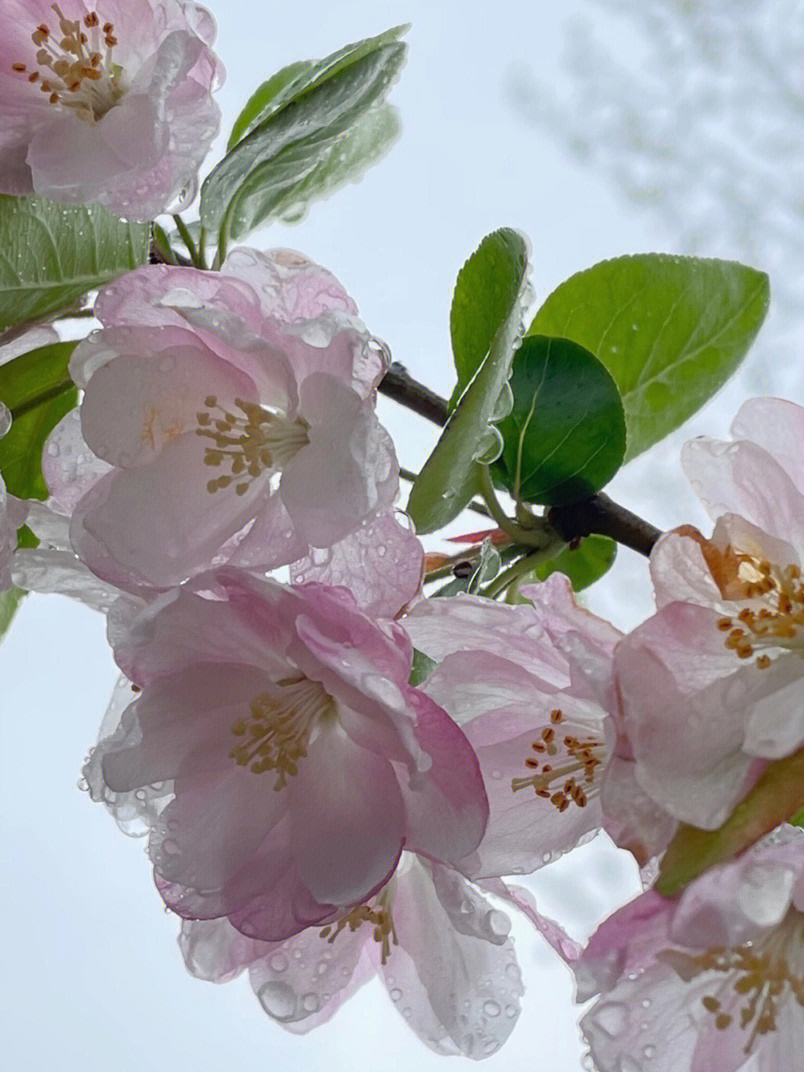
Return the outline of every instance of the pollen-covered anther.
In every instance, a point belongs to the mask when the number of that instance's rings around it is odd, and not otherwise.
[[[804,584],[800,568],[794,563],[781,568],[765,560],[758,560],[750,556],[732,554],[730,560],[737,563],[736,574],[730,577],[726,594],[732,600],[752,600],[753,606],[743,607],[735,617],[721,617],[716,624],[717,629],[725,634],[725,646],[743,660],[756,656],[755,665],[762,670],[769,667],[773,661],[767,653],[757,654],[757,649],[765,648],[789,650],[797,649],[804,655]]]
[[[398,941],[393,921],[387,890],[384,890],[372,903],[356,906],[334,924],[323,927],[320,932],[320,936],[332,944],[340,933],[347,928],[354,933],[363,923],[367,923],[373,927],[372,939],[381,946],[381,963],[385,965],[391,953],[393,945],[397,945]]]
[[[204,464],[211,467],[228,466],[230,473],[207,481],[207,491],[214,492],[233,484],[236,494],[244,495],[252,481],[266,471],[279,470],[304,446],[309,443],[307,422],[300,418],[289,418],[283,414],[270,411],[256,403],[235,399],[233,405],[234,412],[219,404],[216,396],[210,395],[203,400],[207,409],[197,413],[195,434],[213,441],[204,449]]]
[[[572,803],[583,809],[588,803],[590,790],[598,788],[594,785],[597,769],[602,763],[603,742],[594,736],[580,737],[572,733],[557,734],[555,727],[566,721],[560,708],[550,711],[550,725],[542,729],[539,737],[532,743],[531,748],[536,755],[525,758],[525,767],[534,772],[529,776],[511,779],[513,792],[531,787],[537,796],[550,802],[560,812],[567,810]],[[544,756],[555,757],[554,762],[548,762],[536,757]]]
[[[735,948],[713,948],[696,955],[671,949],[659,955],[687,982],[707,973],[716,973],[727,977],[728,989],[722,984],[717,985],[718,996],[706,994],[700,999],[704,1009],[713,1016],[716,1029],[725,1030],[733,1026],[745,1032],[750,1027],[743,1050],[746,1055],[750,1054],[758,1038],[776,1030],[780,1003],[789,995],[800,1006],[804,1006],[804,976],[797,973],[788,953],[800,947],[804,933],[804,917],[794,909],[771,940],[761,944],[746,943]],[[741,1003],[727,1012],[724,1005],[734,1002],[733,995],[737,995]],[[739,1025],[734,1019],[739,1010]]]
[[[332,712],[334,703],[321,684],[301,676],[278,680],[272,688],[256,696],[250,703],[249,717],[236,720],[231,727],[232,734],[243,741],[229,750],[229,756],[240,766],[249,768],[252,773],[275,772],[274,790],[281,790],[287,783],[288,778],[297,775],[299,761],[306,756],[311,735],[317,721]]]
[[[122,69],[112,62],[112,51],[117,42],[112,23],[106,23],[100,31],[100,18],[94,10],[83,17],[83,25],[90,33],[83,32],[81,19],[69,20],[57,4],[52,4],[62,36],[57,39],[45,23],[39,24],[30,37],[37,50],[35,56],[37,70],[29,70],[27,63],[17,61],[10,66],[16,74],[25,75],[32,84],[41,81],[40,90],[48,94],[49,103],[73,109],[80,118],[93,123],[104,116],[118,101],[123,94]]]

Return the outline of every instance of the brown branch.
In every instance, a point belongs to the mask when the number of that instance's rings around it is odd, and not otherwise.
[[[578,541],[594,533],[608,536],[620,544],[648,556],[662,532],[656,527],[613,501],[604,493],[598,493],[587,500],[565,506],[553,507],[548,511],[547,520],[566,543]],[[380,392],[435,424],[442,426],[446,424],[448,416],[447,401],[413,378],[401,364],[393,362],[379,386]]]
[[[446,424],[448,415],[448,406],[446,401],[424,385],[412,378],[404,367],[397,362],[393,362],[377,389],[383,394],[435,424],[442,426]]]

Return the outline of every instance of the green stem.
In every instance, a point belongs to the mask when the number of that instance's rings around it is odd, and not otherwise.
[[[198,268],[205,269],[205,264],[200,258],[199,251],[188,228],[180,215],[181,214],[173,214],[172,217],[179,233],[190,255],[193,265]]]
[[[198,247],[199,259],[203,270],[207,270],[207,233],[206,229],[202,224],[200,231]]]
[[[552,529],[541,519],[533,518],[538,524],[532,528],[525,528],[507,515],[496,496],[488,465],[479,465],[480,491],[491,516],[498,525],[514,542],[541,550],[549,547],[556,538]]]
[[[564,545],[562,541],[556,540],[554,544],[549,545],[542,549],[531,552],[518,560],[502,572],[479,593],[494,600],[520,578],[526,575],[541,563],[555,556]]]

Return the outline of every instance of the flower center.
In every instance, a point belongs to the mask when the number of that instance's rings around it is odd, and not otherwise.
[[[595,781],[596,771],[603,761],[604,742],[580,728],[581,736],[571,733],[557,732],[556,727],[565,723],[565,716],[559,708],[550,712],[550,725],[542,729],[540,736],[530,747],[536,754],[525,759],[525,766],[533,772],[530,776],[511,779],[513,792],[532,786],[536,795],[547,800],[562,813],[573,803],[582,808],[586,806]]]
[[[196,435],[210,439],[213,443],[204,449],[204,463],[210,467],[229,466],[229,473],[207,481],[207,491],[213,492],[233,484],[235,492],[240,496],[245,493],[253,480],[264,471],[282,469],[309,441],[309,425],[301,418],[290,419],[281,413],[274,413],[257,404],[239,399],[234,399],[234,406],[241,414],[234,414],[218,404],[216,396],[210,395],[203,400],[208,409],[197,414]]]
[[[719,579],[718,583],[726,598],[737,600],[751,600],[753,605],[742,609],[735,617],[724,617],[718,620],[717,629],[726,634],[725,645],[741,659],[748,659],[757,654],[755,661],[756,667],[767,668],[771,663],[771,658],[763,649],[776,649],[797,650],[804,656],[804,586],[800,568],[794,563],[781,568],[765,560],[759,560],[749,555],[736,553],[728,549],[723,559],[731,565],[725,581]]]
[[[306,756],[312,730],[319,719],[334,712],[334,702],[320,683],[301,675],[277,681],[272,688],[261,693],[250,702],[250,717],[238,719],[230,728],[235,737],[243,738],[242,742],[231,749],[228,755],[240,766],[249,766],[252,773],[275,772],[274,790],[281,790],[287,783],[287,779],[297,774],[299,760]]]
[[[714,1017],[714,1025],[719,1031],[731,1028],[739,1012],[739,1029],[748,1034],[742,1051],[748,1056],[758,1037],[776,1031],[780,1002],[792,997],[799,1006],[804,1006],[804,975],[797,973],[794,967],[804,957],[804,914],[793,909],[782,924],[758,943],[747,942],[735,948],[713,948],[696,955],[669,950],[660,955],[686,983],[705,972],[713,972],[726,976],[734,996],[730,1000],[719,986],[719,995],[707,994],[700,999],[706,1011]]]
[[[352,909],[334,924],[326,926],[320,930],[320,937],[326,938],[329,944],[333,943],[341,932],[348,927],[353,933],[364,923],[370,924],[373,929],[372,937],[381,947],[381,963],[385,965],[392,951],[392,945],[397,945],[398,941],[391,913],[389,892],[387,886],[371,903],[360,905]]]
[[[113,50],[118,43],[112,22],[103,22],[94,9],[81,20],[68,20],[55,2],[52,7],[56,15],[62,37],[55,36],[47,24],[39,23],[32,35],[32,41],[37,48],[35,64],[30,67],[24,62],[13,62],[12,70],[33,84],[38,84],[41,92],[47,94],[49,103],[73,110],[80,118],[93,123],[104,116],[118,101],[124,92],[121,82],[122,68],[113,62]]]

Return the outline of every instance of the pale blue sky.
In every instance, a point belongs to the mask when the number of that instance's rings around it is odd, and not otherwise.
[[[123,838],[105,812],[75,788],[84,754],[95,737],[115,678],[100,617],[61,598],[30,597],[0,652],[3,735],[3,906],[7,933],[1,1023],[8,1072],[138,1072],[156,1065],[178,1072],[387,1072],[435,1069],[443,1064],[414,1038],[379,987],[369,986],[328,1024],[304,1039],[289,1035],[266,1019],[244,980],[218,988],[189,978],[175,948],[176,921],[163,913],[141,843]],[[356,299],[366,323],[416,375],[447,394],[451,387],[448,340],[448,304],[457,269],[485,233],[504,224],[531,235],[536,293],[541,298],[566,276],[601,259],[628,252],[673,248],[671,235],[518,115],[504,91],[513,68],[528,65],[545,85],[562,86],[561,54],[565,21],[584,7],[580,0],[499,0],[494,4],[400,0],[275,3],[221,0],[212,5],[220,26],[219,51],[230,72],[220,98],[227,128],[251,90],[277,68],[298,59],[321,55],[399,22],[412,21],[410,62],[392,96],[403,117],[404,135],[387,159],[363,180],[313,209],[303,224],[255,235],[251,244],[293,246],[335,271]],[[484,1067],[509,1071],[579,1072],[581,1056],[568,975],[518,924],[518,947],[528,989],[521,1019],[509,1044]],[[596,843],[532,880],[547,913],[563,914],[578,931],[587,930],[635,887],[634,869],[623,855]],[[647,458],[619,477],[615,488],[627,504],[646,511],[661,526],[701,518],[675,464],[664,463],[660,496]],[[626,551],[596,601],[625,625],[648,612],[645,566]],[[381,399],[381,414],[396,438],[402,464],[417,468],[434,442],[434,432]],[[738,387],[697,418],[693,430],[723,434],[741,396]],[[611,46],[631,47],[622,22]],[[661,452],[668,463],[678,453],[678,437]],[[468,1068],[470,1062],[452,1058],[448,1068]]]

